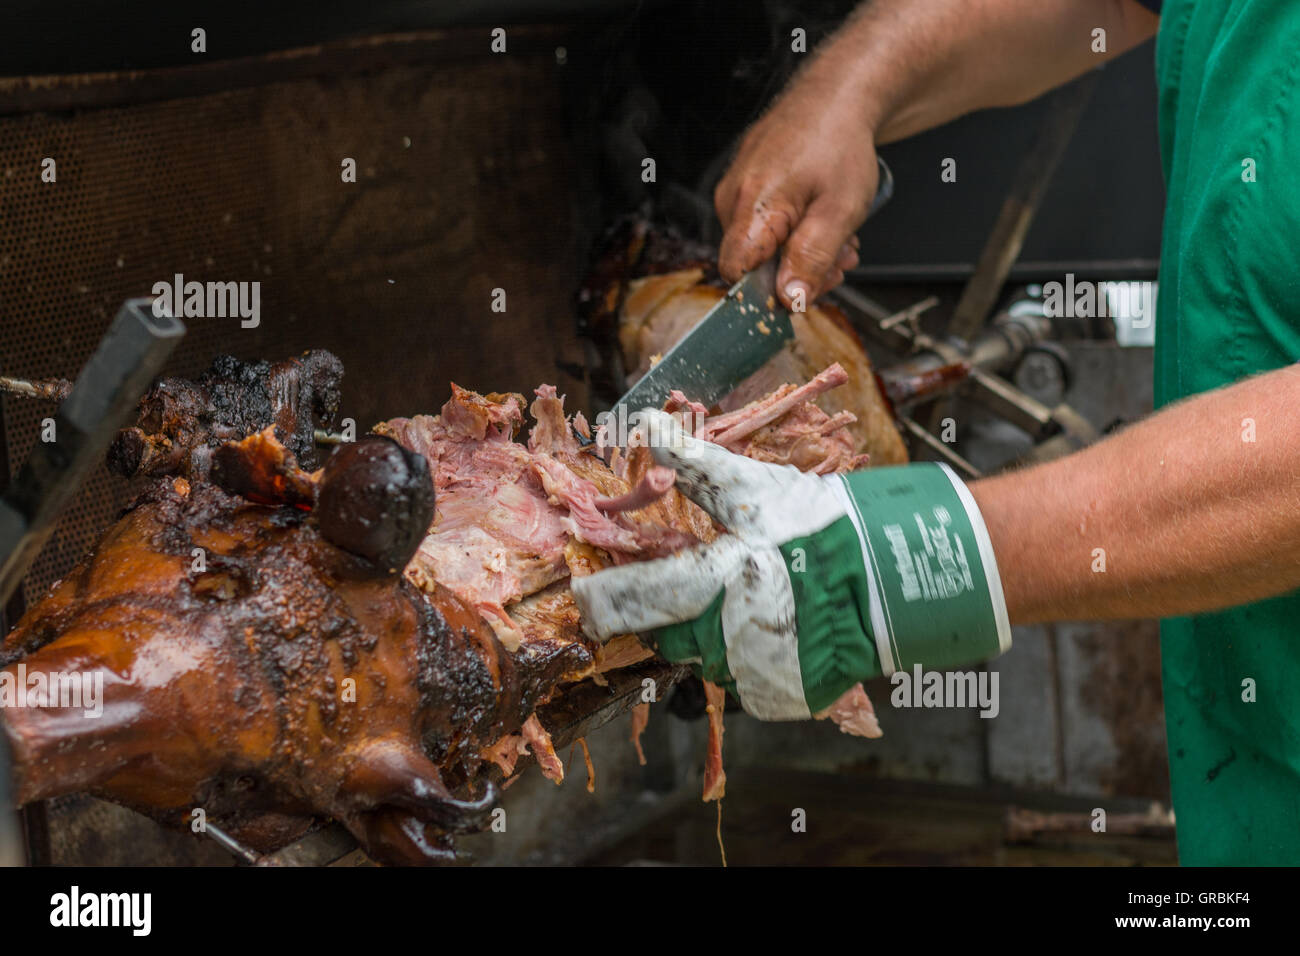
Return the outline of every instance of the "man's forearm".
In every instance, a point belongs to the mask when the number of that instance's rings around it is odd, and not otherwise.
[[[792,88],[792,93],[821,97],[832,113],[865,122],[879,144],[904,138],[977,109],[1021,103],[1077,76],[1104,60],[1127,50],[1153,34],[1159,19],[1132,0],[901,0],[874,0],[864,4],[835,36],[823,46]],[[1093,52],[1093,29],[1106,30],[1106,53]]]
[[[1049,464],[972,483],[971,488],[988,527],[1013,623],[1074,619],[1163,617],[1217,609],[1283,593],[1300,586],[1300,465],[1300,366],[1291,366],[1176,404],[1088,449]]]

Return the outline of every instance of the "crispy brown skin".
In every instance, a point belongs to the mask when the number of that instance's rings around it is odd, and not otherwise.
[[[518,727],[565,672],[589,666],[583,645],[534,646],[525,660],[507,654],[481,618],[445,589],[426,595],[399,575],[377,579],[350,555],[324,541],[303,511],[254,504],[211,485],[159,480],[99,545],[0,645],[0,664],[48,672],[101,672],[104,679],[104,716],[86,719],[81,709],[7,708],[4,717],[16,758],[20,803],[81,789],[103,795],[172,823],[188,824],[196,807],[211,820],[253,834],[262,812],[336,817],[350,828],[370,855],[386,863],[424,863],[450,855],[446,834],[480,826],[494,796],[489,787],[452,796],[477,770],[480,750]],[[195,570],[194,547],[204,550],[204,570]]]

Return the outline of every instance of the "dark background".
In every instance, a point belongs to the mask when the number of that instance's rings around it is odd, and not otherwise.
[[[708,239],[712,228],[706,200],[735,138],[779,89],[801,58],[790,51],[790,29],[803,26],[811,49],[854,5],[844,0],[679,2],[670,0],[473,0],[283,3],[48,2],[21,0],[8,4],[0,44],[0,60],[9,76],[179,67],[352,37],[399,31],[562,23],[587,33],[594,45],[574,51],[569,78],[575,87],[569,115],[577,141],[600,127],[605,154],[629,151],[657,157],[661,183],[647,190],[623,163],[623,176],[605,171],[611,204],[630,206],[651,196],[677,220],[693,222]],[[1103,67],[1103,77],[1028,237],[1016,276],[1040,278],[1070,270],[1151,277],[1157,259],[1163,192],[1156,133],[1152,43]],[[953,278],[967,275],[1046,105],[1041,103],[984,112],[881,150],[897,177],[897,198],[863,232],[863,278]],[[190,53],[190,30],[199,25],[207,31],[207,55]],[[940,160],[957,158],[958,182],[940,183]]]

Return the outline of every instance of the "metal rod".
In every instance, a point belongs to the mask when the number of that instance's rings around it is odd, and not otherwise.
[[[959,470],[965,473],[966,477],[976,479],[983,477],[983,473],[967,460],[912,419],[904,416],[900,421],[908,432]]]
[[[252,849],[244,845],[215,825],[208,823],[204,825],[203,832],[211,839],[233,855],[251,865],[262,865],[263,857]]]
[[[891,329],[898,324],[906,322],[910,323],[926,311],[938,304],[939,300],[938,296],[931,296],[896,313],[880,322],[880,327],[886,330]]]
[[[968,340],[976,335],[991,312],[1012,267],[1019,255],[1042,198],[1089,101],[1100,74],[1097,69],[1053,94],[1036,141],[1016,170],[1012,189],[1005,201],[980,257],[974,273],[964,289],[948,328],[949,335]]]
[[[64,379],[36,380],[28,380],[16,377],[0,375],[0,391],[25,397],[56,401],[63,401],[71,391],[72,382]]]

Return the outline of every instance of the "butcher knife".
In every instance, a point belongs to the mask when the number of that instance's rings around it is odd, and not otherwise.
[[[775,283],[778,259],[774,258],[743,276],[718,303],[604,414],[597,422],[623,423],[642,408],[662,406],[673,388],[681,391],[690,399],[711,407],[779,352],[794,335],[790,315],[776,296]],[[870,217],[891,198],[895,187],[891,170],[877,157],[880,173],[879,186],[866,216]]]
[[[611,413],[619,419],[648,407],[661,408],[672,389],[679,389],[691,399],[709,406],[720,400],[775,355],[795,335],[789,313],[776,297],[775,282],[777,263],[775,258],[743,276],[711,310],[617,401]]]

